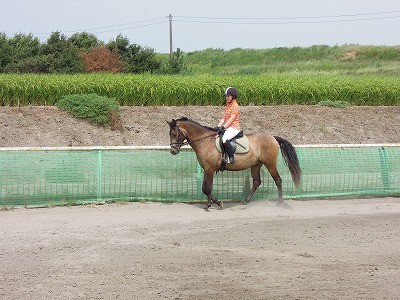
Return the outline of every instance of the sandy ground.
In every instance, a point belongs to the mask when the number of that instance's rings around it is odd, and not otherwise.
[[[122,107],[122,115],[123,131],[113,131],[108,127],[97,126],[81,119],[77,119],[55,107],[23,107],[19,110],[14,107],[0,107],[0,147],[82,146],[169,145],[169,138],[167,121],[185,116],[208,126],[216,126],[223,115],[223,106],[193,106],[177,107],[154,106],[150,107]],[[319,106],[284,105],[280,106],[242,106],[241,125],[245,132],[251,132],[260,131],[283,137],[294,144],[391,143],[398,143],[400,139],[400,106],[379,106],[375,107],[367,106],[352,106],[345,108],[335,108]]]
[[[0,230],[1,234],[0,253],[0,299],[192,299],[399,299],[400,257],[400,198],[384,198],[380,199],[293,201],[286,201],[282,207],[277,207],[274,202],[256,201],[243,208],[240,204],[225,204],[224,210],[210,209],[209,213],[198,205],[190,204],[130,203],[36,209],[16,209],[9,211],[0,211]]]

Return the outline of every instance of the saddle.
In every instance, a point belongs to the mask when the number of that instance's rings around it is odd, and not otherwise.
[[[249,152],[249,141],[247,137],[243,134],[243,130],[239,130],[241,131],[232,139],[228,140],[230,142],[233,153],[231,154],[244,154],[248,152]],[[222,132],[221,132],[216,139],[216,147],[219,152],[222,153],[221,164],[220,169],[215,172],[221,171],[222,172],[226,169],[228,153],[227,154],[224,148],[225,148],[222,142],[222,137],[224,133]]]
[[[244,135],[243,130],[240,130],[240,131],[233,139],[229,140],[234,150],[234,154],[244,154],[248,152],[249,152],[249,142],[248,137]],[[222,143],[222,135],[224,134],[220,134],[216,139],[216,147],[221,154],[222,152],[223,146],[221,145]]]

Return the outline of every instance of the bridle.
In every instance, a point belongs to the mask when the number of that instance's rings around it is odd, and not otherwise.
[[[179,151],[180,148],[185,145],[189,145],[189,141],[183,142],[186,138],[183,133],[180,129],[178,124],[176,124],[175,128],[177,128],[178,132],[178,139],[176,139],[180,142],[170,142],[171,149],[172,148],[178,151]],[[181,140],[180,138],[182,135],[183,137],[182,141],[179,140]],[[176,147],[174,147],[174,145],[179,145]]]
[[[178,124],[174,127],[178,129],[178,141],[180,141],[180,137],[182,136],[183,138],[181,142],[176,142],[170,143],[171,148],[172,148],[179,151],[179,150],[182,146],[189,145],[193,144],[194,143],[205,139],[211,137],[215,137],[216,133],[211,134],[213,135],[208,135],[204,137],[197,139],[193,141],[188,141],[184,142],[185,139],[187,139],[181,130]],[[178,145],[177,147],[173,147],[176,145]]]

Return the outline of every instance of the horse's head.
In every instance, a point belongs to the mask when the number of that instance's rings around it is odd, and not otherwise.
[[[178,154],[182,145],[183,145],[184,141],[186,138],[180,128],[176,120],[173,119],[171,122],[166,121],[169,124],[170,128],[170,133],[169,131],[170,139],[170,147],[171,145],[170,153],[174,155]]]

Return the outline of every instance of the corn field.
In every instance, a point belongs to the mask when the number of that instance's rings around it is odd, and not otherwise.
[[[172,106],[193,105],[220,105],[224,90],[228,86],[234,86],[238,88],[241,105],[316,104],[322,100],[345,101],[355,105],[400,105],[400,78],[396,77],[374,76],[360,76],[330,75],[321,76],[305,75],[203,75],[192,76],[111,74],[48,75],[14,74],[1,74],[0,79],[0,106],[30,105],[55,105],[63,96],[71,94],[87,94],[94,93],[116,99],[122,106],[139,106],[162,105]]]

